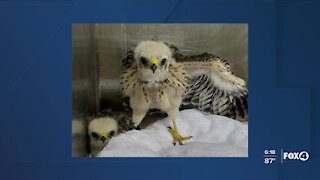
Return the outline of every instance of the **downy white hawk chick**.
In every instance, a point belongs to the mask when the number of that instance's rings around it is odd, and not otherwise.
[[[124,112],[115,112],[110,109],[94,114],[89,117],[90,120],[88,126],[88,134],[90,142],[90,155],[95,156],[106,146],[110,139],[119,134],[130,130],[134,128],[131,117],[128,113]]]
[[[158,109],[166,112],[173,122],[173,128],[168,128],[173,138],[174,146],[178,141],[181,146],[184,140],[188,140],[192,136],[181,136],[177,127],[176,118],[180,108],[196,108],[206,113],[224,115],[235,119],[239,116],[243,118],[247,113],[247,90],[245,86],[245,81],[233,75],[226,61],[215,55],[205,54],[194,56],[184,56],[177,52],[177,48],[167,45],[163,42],[151,41],[142,41],[137,45],[133,51],[129,51],[126,57],[123,61],[123,65],[125,69],[121,77],[122,91],[124,96],[130,97],[130,106],[132,109],[132,121],[137,128],[149,109]]]

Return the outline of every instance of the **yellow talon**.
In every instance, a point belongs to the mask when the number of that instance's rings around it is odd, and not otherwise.
[[[167,127],[169,128],[168,132],[169,131],[173,138],[173,144],[176,145],[177,140],[179,143],[179,145],[183,145],[183,141],[185,140],[189,140],[189,139],[193,137],[191,136],[184,136],[186,137],[181,136],[178,130],[176,125],[176,121],[174,119],[173,122],[173,130],[171,127]]]

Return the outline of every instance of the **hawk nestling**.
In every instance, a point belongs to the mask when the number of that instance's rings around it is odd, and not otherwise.
[[[175,120],[180,108],[196,108],[206,113],[210,113],[227,116],[235,119],[239,117],[244,118],[247,113],[247,90],[245,86],[245,81],[233,75],[227,62],[217,56],[209,54],[205,54],[194,56],[184,56],[178,53],[177,48],[169,46],[164,43],[155,41],[142,41],[137,45],[133,51],[129,51],[126,58],[122,61],[125,69],[121,77],[122,91],[124,96],[130,97],[130,106],[132,109],[132,120],[135,126],[138,126],[147,113],[149,109],[158,109],[167,113],[173,122],[173,128],[168,128],[173,138],[173,145],[178,141],[181,146],[184,140],[189,140],[191,136],[182,137],[180,134]]]
[[[131,119],[130,115],[126,112],[115,112],[110,109],[108,109],[101,112],[92,115],[88,117],[90,120],[88,124],[88,134],[90,142],[90,153],[92,156],[96,156],[107,144],[110,139],[119,134],[130,130],[134,128]]]

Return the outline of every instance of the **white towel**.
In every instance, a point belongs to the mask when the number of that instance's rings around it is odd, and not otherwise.
[[[98,157],[248,157],[248,124],[237,121],[226,117],[215,115],[205,115],[196,110],[183,110],[185,111],[180,111],[177,120],[177,126],[179,131],[182,136],[193,136],[190,140],[184,141],[184,145],[179,145],[173,146],[172,141],[172,137],[169,133],[167,127],[172,125],[172,120],[168,117],[151,124],[143,130],[133,130],[112,138],[105,148],[98,154]]]

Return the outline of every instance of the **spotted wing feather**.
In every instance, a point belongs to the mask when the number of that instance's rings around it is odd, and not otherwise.
[[[205,113],[210,114],[222,115],[225,116],[243,121],[247,121],[248,107],[248,91],[243,80],[235,76],[232,72],[230,66],[227,61],[213,54],[204,53],[199,55],[191,56],[182,56],[176,61],[187,66],[187,69],[194,69],[189,71],[190,78],[188,87],[181,106],[181,109],[196,108]],[[197,68],[190,68],[190,66],[196,66],[200,63],[210,66],[204,69],[204,65]]]

